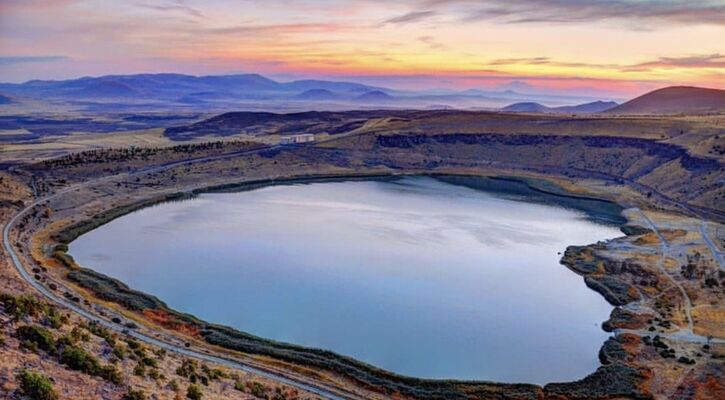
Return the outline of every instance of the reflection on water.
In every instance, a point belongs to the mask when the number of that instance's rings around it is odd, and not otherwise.
[[[540,383],[578,379],[597,369],[597,351],[607,336],[599,326],[612,310],[600,296],[586,288],[581,279],[557,262],[566,245],[590,243],[620,235],[615,227],[595,224],[581,211],[524,201],[424,177],[411,177],[390,181],[357,181],[276,186],[240,193],[206,194],[190,201],[169,203],[135,212],[78,238],[71,246],[71,253],[80,263],[128,283],[132,287],[158,296],[173,308],[264,337],[337,351],[398,373],[422,377],[472,379]]]

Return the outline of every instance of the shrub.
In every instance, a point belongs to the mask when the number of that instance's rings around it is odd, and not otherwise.
[[[0,301],[8,314],[12,315],[15,320],[19,320],[27,316],[35,317],[46,309],[47,305],[41,302],[31,295],[13,296],[9,294],[0,293]]]
[[[94,321],[84,326],[86,329],[94,335],[102,338],[111,346],[115,346],[115,339],[112,333],[107,329]]]
[[[64,348],[60,358],[61,363],[65,364],[71,369],[83,372],[89,375],[98,376],[114,384],[121,384],[123,380],[119,371],[113,366],[109,365],[105,366],[101,366],[96,358],[79,347],[70,345]]]
[[[228,376],[222,370],[213,368],[209,368],[208,366],[204,365],[202,365],[201,370],[207,375],[208,379],[212,381],[215,380],[222,378],[226,378]]]
[[[127,339],[126,341],[128,345],[128,347],[132,350],[136,350],[142,348],[142,347],[141,343],[134,339]]]
[[[60,361],[71,369],[81,371],[91,375],[99,375],[100,367],[97,359],[88,353],[83,349],[79,347],[70,345],[72,346],[66,346],[60,356]]]
[[[124,395],[123,400],[146,400],[146,395],[144,391],[138,390],[129,389],[127,393]]]
[[[133,373],[134,371],[134,374],[141,377],[145,377],[146,375],[146,370],[145,366],[141,363],[138,363],[135,367]]]
[[[187,390],[187,398],[191,399],[192,400],[201,400],[203,396],[201,389],[196,385],[190,385]]]
[[[125,359],[126,354],[126,350],[122,347],[118,345],[116,345],[115,347],[114,345],[113,352],[112,350],[114,356],[121,360]]]
[[[22,370],[17,376],[21,390],[25,395],[35,400],[56,400],[58,396],[53,387],[52,383],[49,378],[41,374],[25,370]]]
[[[71,331],[70,335],[74,338],[76,342],[79,341],[87,342],[90,341],[90,335],[85,331],[78,327],[74,327]]]
[[[55,340],[52,335],[47,329],[38,326],[28,325],[17,328],[16,333],[23,346],[32,350],[41,349],[51,354],[55,354],[56,348]]]
[[[56,329],[60,328],[63,324],[64,319],[55,307],[48,307],[45,320],[48,325],[53,328]]]
[[[154,352],[159,359],[162,360],[164,359],[167,353],[165,349],[161,348],[156,349]]]
[[[140,361],[143,365],[155,368],[159,365],[158,364],[156,360],[148,357],[143,357]]]
[[[80,340],[85,342],[89,340],[88,334],[84,332],[80,329],[78,327],[74,327],[69,334],[63,336],[58,339],[57,344],[63,346],[76,345]]]
[[[268,388],[263,384],[259,382],[251,382],[247,384],[247,385],[252,395],[259,398],[266,398],[267,392],[268,392]]]
[[[101,367],[99,371],[98,376],[105,380],[115,384],[119,385],[123,383],[123,378],[119,370],[115,367],[111,365],[108,365]]]
[[[162,378],[162,376],[158,370],[156,369],[149,369],[149,371],[147,373],[148,377],[149,377],[155,380],[158,380]]]
[[[196,374],[196,368],[197,364],[195,360],[187,359],[182,361],[182,365],[176,369],[176,373],[180,376],[190,378]]]

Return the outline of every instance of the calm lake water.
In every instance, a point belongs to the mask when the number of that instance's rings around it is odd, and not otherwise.
[[[329,349],[401,374],[421,377],[471,379],[537,383],[572,380],[586,376],[599,366],[597,352],[608,335],[599,328],[612,309],[602,297],[586,287],[582,279],[557,262],[568,244],[586,244],[622,235],[615,226],[592,222],[600,219],[573,208],[564,208],[539,193],[526,193],[521,184],[499,182],[493,186],[519,188],[498,192],[477,190],[452,178],[446,182],[428,177],[408,177],[384,181],[351,181],[274,186],[245,192],[204,194],[190,201],[167,203],[134,212],[86,234],[71,243],[70,253],[83,265],[128,283],[130,287],[156,295],[174,309],[267,338],[308,346]]]

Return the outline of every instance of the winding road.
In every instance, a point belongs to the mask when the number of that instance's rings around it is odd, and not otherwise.
[[[171,352],[254,374],[331,400],[350,400],[359,399],[357,395],[350,393],[345,393],[337,389],[304,381],[256,366],[251,365],[229,358],[213,355],[162,341],[146,334],[131,330],[124,326],[102,318],[74,303],[62,297],[57,295],[33,278],[23,265],[21,260],[10,242],[10,232],[17,221],[35,207],[60,195],[76,190],[83,186],[107,180],[118,176],[111,176],[77,184],[35,201],[13,216],[4,227],[2,234],[3,246],[20,276],[32,287],[52,302],[64,307],[89,320],[94,321],[108,329],[121,334],[128,335],[147,344],[159,347]],[[217,160],[270,149],[269,147],[243,151],[176,162],[137,171],[134,173],[144,173],[155,172],[180,165]]]

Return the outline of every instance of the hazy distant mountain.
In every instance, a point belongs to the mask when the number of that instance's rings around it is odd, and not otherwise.
[[[363,94],[357,97],[356,100],[362,102],[392,102],[395,98],[380,90],[376,90],[374,91],[370,91]]]
[[[588,103],[572,106],[565,106],[552,108],[555,112],[570,113],[596,113],[605,111],[618,106],[618,103],[611,101],[596,101]]]
[[[74,90],[70,90],[64,94],[69,97],[84,98],[131,98],[140,96],[140,92],[136,91],[130,86],[124,83],[116,81],[100,81],[96,82],[91,82],[87,85]]]
[[[13,101],[10,97],[0,94],[0,105],[9,104],[13,103]]]
[[[341,96],[328,90],[324,89],[311,89],[303,92],[293,97],[298,100],[305,100],[324,101],[337,100],[341,98]]]
[[[426,91],[408,91],[387,89],[353,82],[314,80],[300,80],[289,82],[279,82],[257,74],[245,74],[214,76],[197,76],[169,73],[154,74],[114,75],[55,81],[35,80],[20,84],[0,83],[0,92],[9,96],[46,101],[68,101],[71,106],[86,109],[113,111],[148,110],[150,106],[158,110],[166,108],[175,109],[181,106],[202,109],[227,110],[321,110],[325,109],[334,110],[366,107],[399,108],[498,108],[510,103],[524,100],[555,105],[569,104],[591,100],[583,97],[540,94],[523,94],[512,91],[489,91],[478,89],[460,91],[445,89]],[[292,105],[288,100],[295,100]],[[515,85],[521,88],[525,85]]]
[[[725,90],[683,86],[675,86],[656,90],[640,96],[617,107],[607,110],[607,113],[624,114],[672,114],[725,112]]]
[[[362,84],[350,82],[324,81],[322,80],[300,80],[280,84],[285,90],[294,91],[304,91],[318,89],[326,90],[331,92],[344,93],[346,92],[359,94],[375,90],[387,90],[387,89],[369,86]]]
[[[191,93],[182,97],[178,99],[178,102],[188,104],[201,104],[209,102],[222,101],[227,101],[236,99],[236,97],[232,94],[224,92],[209,91],[207,92],[201,92]]]
[[[608,110],[619,105],[615,102],[607,101],[596,101],[592,102],[573,106],[548,107],[536,102],[522,102],[512,104],[501,109],[501,111],[510,112],[539,113],[596,113]]]
[[[529,112],[538,113],[549,112],[550,108],[538,103],[534,102],[518,102],[520,103],[515,103],[502,108],[501,111],[510,112]]]
[[[173,101],[178,99],[191,100],[203,97],[212,98],[214,93],[222,93],[221,98],[252,99],[264,99],[285,98],[311,90],[324,90],[338,92],[346,92],[353,96],[381,89],[356,83],[307,80],[282,83],[256,74],[248,74],[217,76],[194,76],[178,74],[139,74],[135,75],[113,75],[98,77],[90,77],[61,81],[31,81],[21,84],[0,84],[0,90],[7,93],[25,95],[31,97],[79,99],[117,98],[128,99]],[[197,95],[204,92],[204,96]]]

